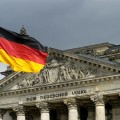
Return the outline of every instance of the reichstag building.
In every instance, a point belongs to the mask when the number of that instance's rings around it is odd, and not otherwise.
[[[0,82],[0,120],[120,120],[120,45],[116,45],[108,43],[100,43],[102,44],[97,44],[83,47],[70,49],[66,50],[60,50],[52,48],[49,48],[49,54],[46,65],[42,71],[38,74],[31,73],[17,72],[12,71],[10,68],[3,72],[0,73],[5,76]]]

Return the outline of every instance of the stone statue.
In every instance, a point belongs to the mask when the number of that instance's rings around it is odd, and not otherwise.
[[[25,30],[24,24],[20,30],[20,34],[23,35],[27,35],[26,28]]]

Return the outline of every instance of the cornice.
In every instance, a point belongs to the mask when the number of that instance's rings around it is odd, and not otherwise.
[[[91,66],[104,69],[119,73],[120,73],[120,65],[113,62],[103,60],[99,58],[97,58],[90,56],[80,54],[80,56],[76,55],[61,51],[62,50],[52,49],[51,47],[49,54],[49,56],[52,55],[56,56],[54,57],[59,57],[63,59],[67,59],[72,61],[76,61],[87,64]]]
[[[68,87],[68,89],[73,87],[80,86],[81,84],[81,88],[83,86],[87,86],[93,84],[103,82],[112,80],[116,80],[120,79],[120,75],[111,75],[113,76],[108,76],[96,78],[89,79],[85,80],[81,80],[80,82],[80,80],[65,82],[54,84],[50,84],[44,85],[33,87],[21,89],[18,89],[9,91],[5,91],[0,93],[0,97],[6,96],[21,95],[22,95],[26,94],[31,93],[45,92],[50,91],[48,92],[62,89],[67,89]]]
[[[5,86],[16,79],[17,78],[19,77],[24,73],[20,72],[15,72],[11,74],[11,75],[4,78],[0,81],[0,88],[1,88]]]

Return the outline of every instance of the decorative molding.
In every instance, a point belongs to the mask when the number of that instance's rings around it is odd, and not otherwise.
[[[36,103],[36,107],[40,109],[41,112],[49,112],[49,108],[50,108],[48,103],[46,102],[39,102],[41,103]]]
[[[54,90],[66,88],[77,86],[80,85],[78,86],[82,85],[81,86],[92,84],[93,84],[106,81],[114,80],[118,80],[120,79],[120,75],[111,75],[113,76],[109,76],[94,78],[87,79],[85,80],[80,80],[82,81],[78,80],[71,81],[59,83],[49,84],[48,83],[46,87],[46,83],[45,85],[41,85],[37,87],[38,86],[35,86],[31,88],[26,88],[22,89],[14,90],[3,92],[0,93],[0,97],[5,96],[10,96],[24,94],[29,93],[40,92],[48,90],[50,91],[51,90],[53,91]],[[113,94],[113,91],[112,92]],[[118,91],[117,92],[118,94]],[[109,92],[108,93],[109,95]]]
[[[103,95],[99,93],[97,93],[95,94],[90,97],[93,102],[97,105],[99,105],[103,104],[104,105]]]
[[[25,110],[23,106],[24,105],[17,105],[19,106],[14,106],[12,109],[16,112],[17,112],[18,117],[20,115],[25,115]]]
[[[12,107],[16,107],[18,103],[11,103],[7,104],[8,103],[0,105],[0,109],[11,109]]]
[[[16,78],[20,77],[23,74],[23,72],[13,72],[12,74],[10,74],[10,76],[7,76],[6,80],[5,78],[2,78],[5,79],[4,82],[2,82],[0,83],[0,88],[1,88],[7,85],[8,84],[16,79]],[[13,74],[13,75],[12,75]]]
[[[77,103],[75,98],[68,98],[70,99],[65,99],[63,100],[64,104],[66,104],[67,105],[69,109],[76,108],[77,108]]]

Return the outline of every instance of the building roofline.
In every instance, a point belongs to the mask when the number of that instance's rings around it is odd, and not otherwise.
[[[105,43],[100,43],[86,46],[74,48],[65,50],[63,50],[67,52],[76,50],[85,49],[94,48],[104,46],[109,46],[107,47],[115,46],[115,44],[112,44],[108,42],[103,42]]]

